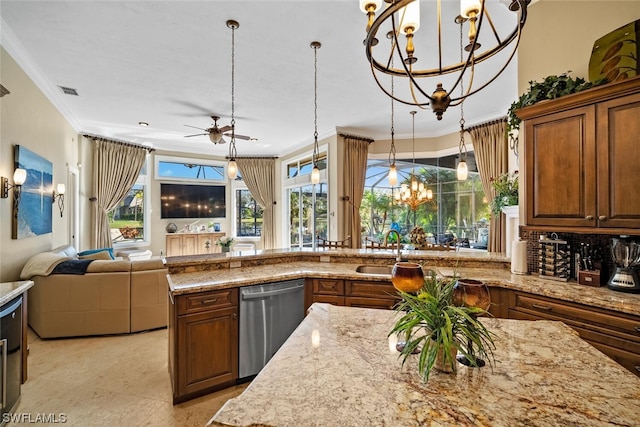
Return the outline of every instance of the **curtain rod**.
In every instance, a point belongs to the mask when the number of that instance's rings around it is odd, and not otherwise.
[[[278,157],[276,156],[237,156],[234,158],[239,159],[278,159]],[[229,160],[230,158],[229,156],[225,156],[225,159]]]
[[[484,127],[504,122],[508,121],[506,116],[504,117],[492,120],[475,125],[472,126],[465,129],[467,132]]]
[[[109,139],[93,135],[85,134],[82,136],[89,139],[104,141],[105,142],[117,144],[137,148],[141,148],[145,149],[150,153],[156,150],[155,149],[155,148],[145,146],[124,141],[118,140]]]
[[[340,133],[338,134],[340,137],[358,140],[366,141],[370,143],[372,143],[376,140],[369,138],[355,135]]]

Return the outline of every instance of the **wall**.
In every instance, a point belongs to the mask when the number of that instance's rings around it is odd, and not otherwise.
[[[78,161],[77,152],[77,133],[4,49],[0,47],[0,72],[2,83],[11,93],[0,98],[0,171],[0,175],[12,180],[14,168],[13,155],[14,145],[21,145],[52,162],[54,184],[61,182],[67,184],[67,165],[75,167]],[[17,280],[23,265],[32,255],[67,243],[69,226],[67,213],[61,219],[56,206],[53,207],[52,233],[18,240],[11,239],[12,199],[12,192],[8,199],[0,199],[0,282]]]

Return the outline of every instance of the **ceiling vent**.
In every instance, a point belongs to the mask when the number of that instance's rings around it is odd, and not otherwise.
[[[58,86],[62,91],[65,94],[69,95],[78,96],[78,93],[76,89],[66,87],[62,86]]]

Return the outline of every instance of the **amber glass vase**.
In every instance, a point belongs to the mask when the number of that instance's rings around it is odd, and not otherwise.
[[[394,266],[392,270],[391,280],[395,288],[400,291],[408,293],[412,293],[416,292],[422,288],[424,284],[424,273],[420,264],[409,262],[397,262]]]
[[[471,279],[458,279],[453,290],[453,303],[458,306],[463,306],[481,309],[485,311],[489,309],[491,302],[489,290],[487,286],[482,281]],[[467,344],[467,352],[471,357],[461,354],[457,355],[457,361],[467,366],[472,366],[481,367],[485,365],[485,360],[475,357],[474,352],[473,344],[470,339]]]

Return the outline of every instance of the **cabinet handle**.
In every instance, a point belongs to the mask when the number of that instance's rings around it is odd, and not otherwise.
[[[607,220],[607,216],[603,215],[602,215],[597,218],[601,221],[605,221]]]
[[[236,319],[237,318],[237,314],[235,313],[232,314],[232,319]]]
[[[637,365],[633,367],[637,370],[636,371],[640,372],[640,366]]]
[[[586,218],[586,220],[592,220],[594,219],[593,215],[587,215]]]
[[[533,303],[532,306],[534,308],[547,311],[551,311],[552,309],[552,307],[547,305],[543,305],[535,303]]]
[[[640,333],[640,326],[638,326],[634,328],[635,330],[635,331]]]
[[[201,300],[201,304],[205,304],[214,303],[217,301],[217,298],[211,298],[213,299]]]

